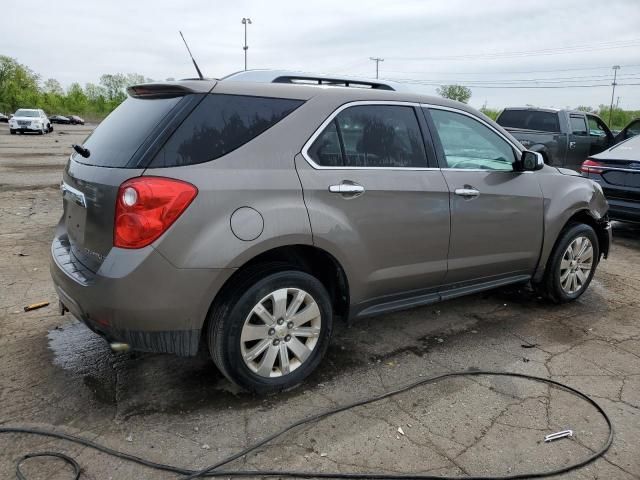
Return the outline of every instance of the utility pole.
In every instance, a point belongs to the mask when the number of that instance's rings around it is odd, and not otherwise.
[[[242,17],[242,22],[241,22],[244,26],[244,44],[243,48],[244,52],[244,69],[246,72],[247,68],[247,51],[249,47],[248,48],[247,41],[247,26],[252,23],[251,19],[247,17],[247,18]]]
[[[620,96],[617,96],[616,99],[616,107],[614,108],[618,109],[619,108],[619,104]]]
[[[379,63],[384,61],[384,59],[379,57],[370,57],[370,61],[371,60],[376,62],[376,79],[380,78],[379,77]]]
[[[617,74],[617,69],[618,71],[621,67],[618,65],[614,65],[612,68],[614,72],[614,77],[612,85],[613,86],[610,107],[609,122],[609,127],[611,127],[612,113],[613,107],[613,103],[615,91]]]

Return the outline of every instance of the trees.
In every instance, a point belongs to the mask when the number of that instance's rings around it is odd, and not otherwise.
[[[467,87],[461,85],[452,85],[443,85],[435,90],[441,97],[453,100],[459,101],[463,103],[467,103],[472,95],[471,90]]]
[[[40,76],[13,58],[0,55],[0,111],[9,113],[21,108],[41,108],[50,114],[78,114],[92,118],[101,119],[118,106],[126,97],[126,87],[133,84],[148,82],[153,80],[136,73],[123,74],[119,73],[102,75],[100,79],[100,86],[93,83],[87,83],[84,89],[77,83],[71,84],[66,91],[57,79],[50,78],[43,82],[40,81]]]

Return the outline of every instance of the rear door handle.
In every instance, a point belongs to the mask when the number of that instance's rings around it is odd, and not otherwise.
[[[458,188],[460,189],[456,189],[454,193],[459,196],[465,197],[466,198],[470,198],[477,197],[481,194],[480,193],[479,191],[473,188]]]
[[[329,186],[329,191],[333,193],[345,194],[352,196],[358,196],[365,192],[365,188],[361,185],[353,183],[343,182],[342,183]]]

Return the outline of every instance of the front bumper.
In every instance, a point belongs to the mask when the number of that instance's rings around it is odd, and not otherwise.
[[[194,355],[198,352],[201,330],[214,297],[224,283],[233,273],[233,269],[177,269],[152,247],[135,250],[113,248],[105,258],[99,270],[94,273],[82,265],[72,253],[66,235],[57,235],[52,243],[50,269],[55,288],[63,307],[94,331],[112,342],[128,343],[133,350]]]

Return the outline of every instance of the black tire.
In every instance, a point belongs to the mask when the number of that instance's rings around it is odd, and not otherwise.
[[[551,254],[546,267],[544,277],[541,283],[535,285],[537,291],[549,300],[555,303],[565,303],[573,301],[580,297],[587,289],[592,279],[598,264],[600,252],[597,234],[591,226],[581,223],[571,223],[562,231]],[[569,293],[563,289],[561,282],[561,264],[563,257],[569,246],[575,239],[582,236],[589,239],[593,248],[593,259],[591,269],[585,281],[577,291]]]
[[[327,291],[319,280],[307,273],[278,262],[253,268],[234,281],[231,288],[226,288],[223,299],[215,305],[210,314],[207,336],[210,355],[218,368],[227,378],[247,391],[262,394],[277,392],[292,388],[301,383],[318,366],[325,354],[331,338],[333,323],[331,302]],[[316,303],[320,311],[321,325],[320,334],[308,357],[288,374],[274,377],[261,376],[247,365],[242,355],[241,333],[246,320],[254,307],[273,292],[282,288],[299,289],[308,293]],[[262,354],[255,359],[262,358]],[[280,362],[280,357],[275,361]]]
[[[10,133],[11,135],[15,135],[16,134],[16,130],[14,129],[10,129]]]

